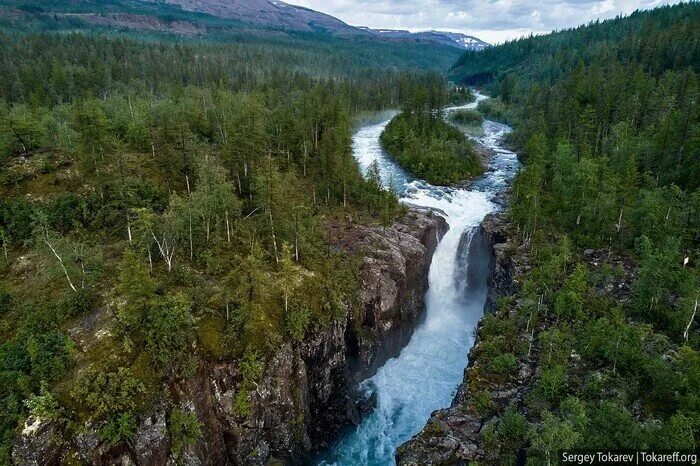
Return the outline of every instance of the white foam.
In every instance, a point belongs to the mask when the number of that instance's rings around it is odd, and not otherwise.
[[[375,411],[338,443],[322,464],[383,466],[394,463],[394,452],[397,447],[419,431],[435,409],[449,406],[467,363],[467,354],[473,343],[472,332],[482,315],[485,298],[485,289],[465,293],[465,286],[456,279],[459,269],[469,264],[458,264],[458,249],[464,235],[474,230],[487,214],[498,207],[491,199],[517,171],[516,155],[500,147],[501,139],[509,127],[488,121],[484,125],[485,133],[480,142],[499,150],[485,176],[475,184],[475,189],[464,189],[432,186],[424,181],[415,179],[385,154],[378,138],[389,120],[361,128],[353,137],[353,151],[364,173],[376,159],[383,183],[392,186],[401,196],[402,202],[435,209],[444,213],[450,228],[441,240],[434,254],[429,273],[429,289],[426,296],[426,321],[415,330],[410,341],[397,357],[386,362],[371,379],[362,383],[364,387],[376,390],[377,404]],[[477,93],[477,102],[446,110],[452,111],[458,108],[472,108],[485,97]]]

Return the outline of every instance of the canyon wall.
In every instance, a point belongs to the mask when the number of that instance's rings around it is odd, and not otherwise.
[[[266,359],[263,375],[249,394],[250,406],[248,415],[240,415],[233,406],[243,378],[238,363],[201,360],[194,377],[174,382],[168,389],[173,405],[196,415],[203,433],[196,444],[187,447],[180,457],[186,465],[248,464],[302,464],[314,450],[326,445],[343,426],[359,421],[367,406],[356,390],[357,382],[371,375],[389,358],[398,354],[424,316],[424,297],[428,284],[428,269],[440,237],[448,228],[443,218],[429,211],[409,209],[404,217],[389,227],[355,225],[329,226],[329,239],[333,247],[364,257],[360,270],[357,303],[348,304],[346,318],[338,319],[298,343],[287,342]],[[100,426],[86,426],[77,438],[62,438],[61,427],[31,416],[17,435],[13,450],[13,463],[42,465],[73,463],[159,465],[175,463],[166,421],[168,407],[161,406],[139,416],[137,429],[132,442],[109,446],[104,444],[96,433]]]
[[[479,380],[479,366],[487,363],[478,357],[483,320],[477,326],[475,342],[469,353],[469,362],[451,407],[435,411],[421,432],[399,447],[396,454],[397,464],[408,466],[447,464],[466,464],[474,460],[485,460],[485,455],[482,434],[485,427],[498,418],[493,412],[499,412],[503,409],[496,409],[488,414],[480,413],[477,407],[479,402],[472,392],[475,386],[479,388],[479,397],[488,396],[492,403],[504,407],[514,402],[522,402],[524,396],[531,387],[534,363],[526,358],[520,361],[517,376],[494,383]],[[513,310],[497,308],[500,298],[513,295],[517,290],[518,278],[524,267],[520,260],[523,256],[516,251],[509,225],[504,214],[490,214],[480,226],[480,232],[492,254],[488,284],[488,293],[485,308],[486,313],[506,313]]]

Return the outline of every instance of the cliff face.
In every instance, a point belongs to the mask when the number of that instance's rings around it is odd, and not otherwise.
[[[480,413],[474,408],[478,403],[470,390],[478,384],[482,397],[485,390],[493,403],[500,406],[506,406],[513,401],[522,400],[530,385],[530,380],[533,374],[533,366],[527,361],[521,361],[517,376],[497,383],[480,383],[478,366],[484,362],[479,360],[478,355],[483,320],[477,327],[475,343],[469,354],[469,363],[464,373],[464,377],[450,408],[435,411],[422,431],[398,449],[396,454],[397,464],[404,465],[464,464],[472,460],[484,458],[483,441],[481,434],[493,415]],[[513,295],[517,289],[517,278],[526,266],[515,258],[519,256],[513,253],[513,247],[507,222],[502,214],[494,214],[487,217],[482,224],[481,231],[493,255],[488,282],[488,293],[485,312],[509,312],[497,309],[496,304],[500,298]]]
[[[195,377],[175,383],[168,389],[174,404],[184,410],[195,413],[201,425],[202,436],[196,444],[186,449],[182,456],[186,464],[243,464],[250,465],[274,463],[296,464],[302,462],[313,449],[323,446],[342,426],[360,420],[362,403],[355,391],[356,382],[370,375],[388,358],[397,354],[423,316],[428,269],[439,238],[448,229],[444,219],[429,212],[410,209],[402,220],[387,228],[358,226],[330,229],[330,241],[341,249],[364,255],[360,273],[359,304],[356,310],[349,307],[346,318],[337,321],[298,344],[286,343],[266,360],[263,375],[250,395],[250,413],[243,417],[234,410],[234,402],[241,385],[242,375],[236,363],[200,362]],[[133,442],[108,448],[98,439],[96,426],[86,426],[85,433],[74,439],[62,438],[59,427],[31,417],[17,436],[13,450],[14,464],[57,464],[70,459],[93,464],[116,464],[158,465],[172,463],[170,439],[166,424],[166,408],[161,407],[141,416]]]

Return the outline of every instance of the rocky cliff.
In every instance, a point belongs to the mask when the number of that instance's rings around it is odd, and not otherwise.
[[[348,306],[347,315],[297,344],[286,343],[266,360],[263,375],[249,395],[250,409],[248,415],[240,415],[234,408],[236,395],[241,389],[242,375],[237,363],[201,361],[194,377],[174,382],[168,391],[174,405],[196,415],[201,427],[201,438],[180,455],[186,464],[299,464],[315,449],[322,446],[344,425],[359,421],[363,404],[355,390],[358,381],[370,375],[388,358],[397,354],[423,316],[428,269],[439,238],[448,229],[445,220],[431,212],[409,209],[405,217],[388,228],[357,225],[329,226],[329,240],[338,248],[363,256],[357,306]],[[98,426],[85,426],[78,438],[63,438],[61,426],[30,417],[16,439],[13,450],[13,463],[42,465],[66,463],[161,465],[174,463],[166,421],[166,407],[159,407],[141,416],[132,442],[106,447],[97,435]]]
[[[495,419],[497,413],[514,401],[521,400],[530,385],[529,380],[532,376],[532,365],[526,360],[520,361],[516,377],[499,380],[484,380],[480,378],[480,367],[486,363],[479,355],[484,323],[483,318],[477,328],[475,343],[469,354],[469,362],[456,395],[450,408],[435,411],[422,431],[398,449],[396,454],[397,464],[405,465],[467,464],[470,460],[482,460],[485,456],[482,434],[485,427]],[[514,245],[508,223],[503,214],[492,214],[482,223],[481,232],[493,254],[488,284],[489,289],[486,304],[486,313],[509,312],[505,309],[499,309],[497,304],[501,298],[513,295],[517,291],[518,277],[526,266],[518,259],[522,256],[514,253]],[[489,400],[489,409],[483,409],[485,394]]]
[[[564,360],[569,360],[568,372],[572,385],[581,386],[592,377],[599,381],[601,370],[598,362],[587,363],[578,351],[560,340],[553,339],[561,318],[543,294],[528,293],[526,286],[520,286],[543,268],[541,261],[534,269],[535,259],[528,243],[516,241],[515,233],[501,213],[486,218],[480,230],[491,250],[493,258],[489,278],[485,314],[477,328],[475,342],[469,353],[469,362],[451,407],[434,412],[421,432],[397,450],[396,457],[398,465],[456,465],[477,462],[484,464],[525,464],[529,455],[541,454],[527,437],[541,434],[544,424],[540,407],[547,406],[542,390],[549,383],[544,375],[553,353],[558,350]],[[624,253],[607,249],[586,249],[580,258],[592,275],[597,277],[589,291],[591,299],[611,298],[622,305],[631,299],[636,265]],[[641,411],[632,406],[630,412],[643,421]]]

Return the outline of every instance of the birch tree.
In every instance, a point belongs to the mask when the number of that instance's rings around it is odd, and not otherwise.
[[[35,241],[41,250],[47,251],[48,255],[58,267],[62,276],[64,277],[70,289],[75,292],[84,287],[88,273],[86,263],[89,260],[96,260],[96,253],[84,243],[76,239],[70,239],[59,234],[49,228],[45,215],[40,213],[37,217],[34,233]]]

